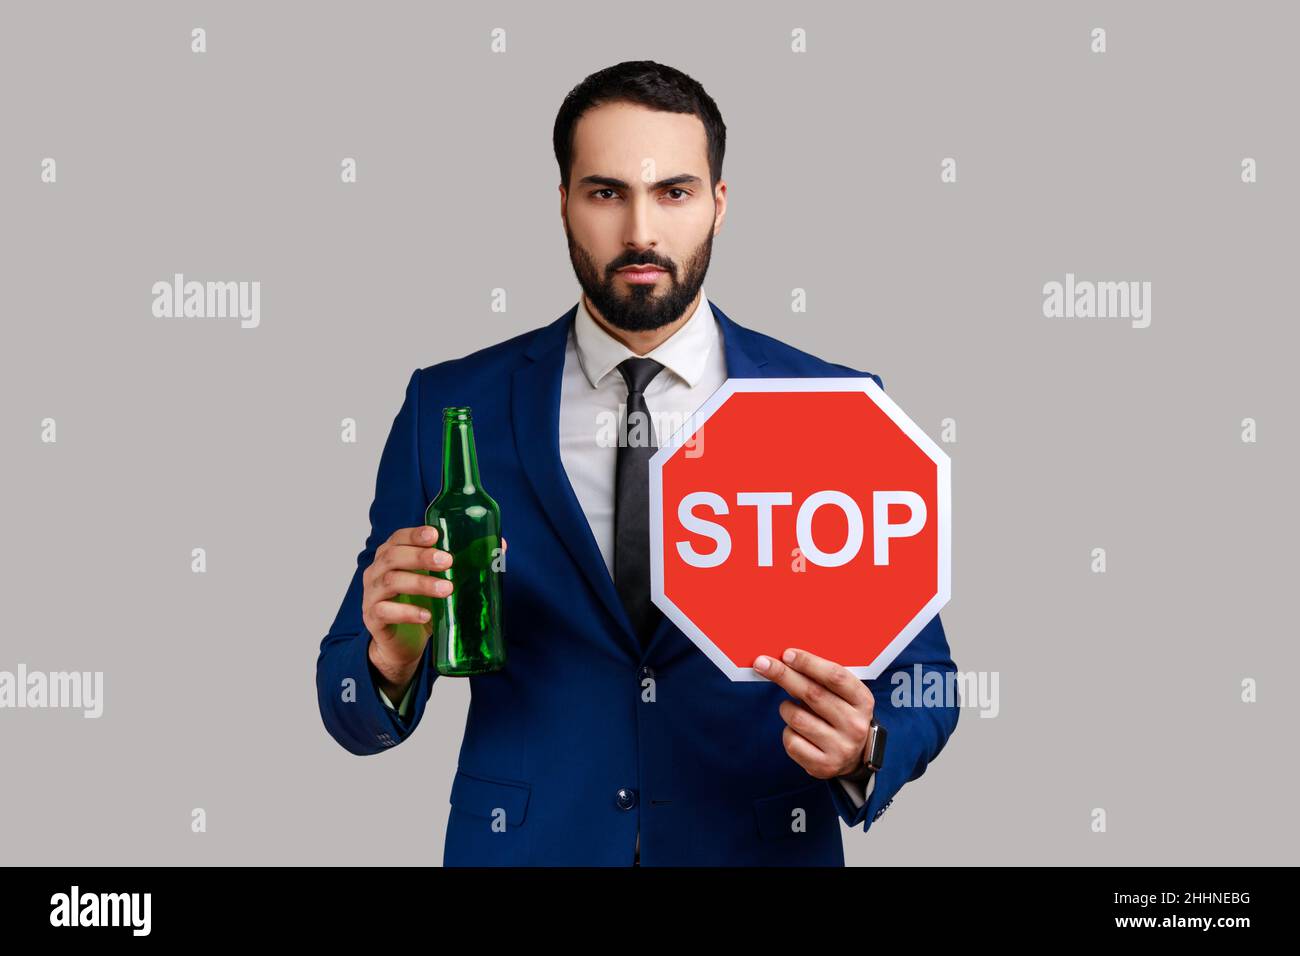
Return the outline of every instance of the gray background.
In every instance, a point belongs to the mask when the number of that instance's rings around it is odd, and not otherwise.
[[[1276,3],[1010,4],[444,4],[6,3],[0,9],[0,259],[3,271],[4,610],[0,669],[105,671],[105,715],[94,721],[68,710],[0,710],[0,858],[9,863],[438,863],[469,685],[440,681],[418,731],[404,745],[367,759],[351,756],[324,733],[315,701],[314,660],[363,547],[379,454],[411,371],[550,322],[578,299],[560,222],[550,130],[562,96],[588,73],[624,59],[653,58],[690,72],[714,95],[728,126],[728,214],[704,288],[731,317],[814,353],[881,374],[891,396],[934,437],[954,417],[954,597],[943,614],[958,669],[1000,672],[1000,716],[984,720],[968,706],[944,753],[869,832],[845,831],[848,863],[1296,863],[1291,687],[1300,659],[1289,613],[1297,527],[1295,426],[1296,6]],[[1044,319],[1041,286],[1070,270],[1081,279],[1152,281],[1152,324]],[[196,280],[262,281],[262,324],[152,318],[150,285],[176,271]],[[1089,53],[1091,27],[1107,27],[1109,53]],[[338,182],[342,157],[358,158],[359,183]],[[958,184],[938,183],[942,157],[958,159]],[[790,315],[792,288],[808,289],[809,314]],[[1241,157],[1258,159],[1260,182],[1240,183]],[[191,27],[208,29],[208,53],[189,53]],[[358,419],[359,443],[339,442],[341,418]],[[38,181],[44,156],[58,160],[58,185]],[[1259,703],[1239,702],[1242,678],[1259,680]],[[491,28],[508,30],[508,53],[489,53]],[[1089,571],[1091,548],[1107,548],[1109,573]],[[43,417],[58,419],[58,444],[38,440]],[[508,289],[509,312],[488,311],[492,288]],[[189,571],[194,546],[208,549],[208,574]],[[1239,440],[1244,416],[1259,421],[1258,444]],[[808,53],[789,52],[793,27],[808,30]],[[1108,833],[1090,832],[1091,808],[1107,809]],[[207,810],[208,833],[190,832],[191,808]]]

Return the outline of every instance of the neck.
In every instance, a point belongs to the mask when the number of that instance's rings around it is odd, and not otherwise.
[[[668,324],[654,330],[631,332],[613,326],[598,312],[584,292],[583,297],[584,303],[588,311],[600,327],[639,356],[647,354],[671,336],[687,322],[697,309],[702,293],[701,289],[682,314]]]

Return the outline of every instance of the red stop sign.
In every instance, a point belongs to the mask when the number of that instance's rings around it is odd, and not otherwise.
[[[876,678],[950,599],[950,459],[870,378],[729,378],[653,456],[650,463],[651,592],[653,601],[731,680],[766,680],[751,667],[759,653],[778,657],[787,646],[797,646],[846,666],[859,678]]]

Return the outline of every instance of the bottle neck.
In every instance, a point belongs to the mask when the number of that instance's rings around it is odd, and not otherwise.
[[[480,482],[472,422],[466,417],[449,418],[444,419],[442,475],[443,479],[442,494],[472,494],[480,490]]]

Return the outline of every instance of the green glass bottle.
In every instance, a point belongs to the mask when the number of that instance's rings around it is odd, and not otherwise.
[[[425,523],[439,528],[438,540],[433,546],[454,556],[450,568],[440,571],[421,570],[416,573],[439,576],[453,583],[453,591],[446,599],[420,595],[398,595],[397,599],[431,610],[431,621],[424,625],[399,624],[398,630],[419,628],[434,640],[434,660],[438,673],[445,676],[466,676],[502,670],[507,662],[501,619],[501,597],[504,556],[501,539],[499,506],[485,491],[480,482],[470,407],[461,406],[444,408],[443,437],[442,488],[425,512]]]

